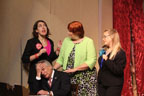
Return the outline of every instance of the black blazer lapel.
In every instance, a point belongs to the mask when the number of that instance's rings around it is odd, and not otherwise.
[[[48,79],[44,78],[46,79],[43,79],[42,84],[43,87],[41,87],[45,90],[48,90],[49,92],[50,88],[48,84]]]

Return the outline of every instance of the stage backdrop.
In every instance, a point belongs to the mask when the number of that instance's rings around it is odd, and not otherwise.
[[[85,31],[87,36],[91,37],[94,41],[96,47],[97,53],[101,47],[102,43],[102,40],[103,30],[112,27],[112,0],[0,0],[0,30],[1,28],[0,35],[0,82],[4,82],[8,83],[12,85],[16,84],[20,84],[22,83],[25,87],[27,84],[27,74],[23,69],[21,73],[21,56],[22,54],[27,40],[32,37],[32,28],[35,21],[39,19],[42,19],[46,21],[49,27],[51,34],[53,34],[49,37],[54,41],[55,45],[55,49],[56,49],[57,41],[65,39],[63,38],[67,36],[67,24],[72,21],[75,20],[81,21],[83,23]]]

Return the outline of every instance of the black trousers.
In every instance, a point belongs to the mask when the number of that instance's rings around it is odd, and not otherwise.
[[[121,96],[122,87],[124,86],[103,86],[102,84],[98,84],[98,92],[99,96]]]

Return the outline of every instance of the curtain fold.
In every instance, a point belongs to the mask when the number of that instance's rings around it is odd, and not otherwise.
[[[143,0],[134,0],[132,13],[132,28],[133,28],[132,30],[134,38],[134,51],[135,57],[136,73],[136,77],[137,87],[138,95],[140,96],[144,96],[144,16],[142,4],[143,4]]]
[[[125,50],[127,58],[127,62],[124,72],[124,84],[122,92],[122,95],[120,96],[132,96],[132,86],[130,67],[130,55],[131,43],[130,38],[131,40],[130,35],[130,13],[132,0],[113,0],[113,27],[119,32],[122,48]]]
[[[124,84],[122,92],[122,96],[133,96],[132,89],[132,81],[130,69],[130,63],[131,57],[130,59],[131,42],[130,35],[131,37],[131,32],[132,32],[134,39],[133,43],[134,47],[134,56],[136,75],[136,80],[137,86],[138,96],[144,96],[144,15],[142,6],[143,2],[143,0],[113,0],[113,27],[118,30],[118,33],[119,31],[122,46],[126,52],[127,58],[127,63],[124,72]]]

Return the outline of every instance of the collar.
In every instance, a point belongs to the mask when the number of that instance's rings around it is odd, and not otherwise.
[[[83,41],[84,37],[78,40],[72,42],[75,44],[77,44]]]

